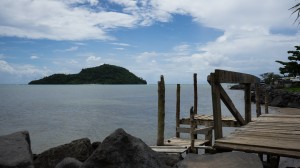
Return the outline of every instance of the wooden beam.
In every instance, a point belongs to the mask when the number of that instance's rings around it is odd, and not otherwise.
[[[221,99],[226,106],[237,121],[239,124],[240,125],[242,126],[246,124],[245,120],[243,118],[239,112],[236,108],[232,101],[226,92],[220,84],[218,84],[220,89],[221,97]]]
[[[245,85],[245,99],[244,97],[245,101],[245,119],[246,123],[252,122],[251,121],[251,85],[252,84],[248,83],[246,84]]]
[[[158,83],[158,124],[157,141],[157,146],[163,146],[164,144],[164,136],[165,118],[165,89],[164,78],[162,74]]]
[[[255,97],[256,101],[256,115],[258,118],[261,114],[261,110],[260,97],[261,92],[260,88],[260,84],[258,83],[256,84],[255,85],[255,93],[256,99]]]
[[[223,70],[217,69],[215,71],[215,75],[218,80],[215,82],[224,83],[259,83],[260,81],[260,79],[255,76],[248,74],[236,72]]]
[[[221,106],[221,102],[220,87],[217,85],[218,77],[213,73],[210,74],[211,86],[212,98],[214,122],[214,131],[215,139],[219,139],[223,137],[222,127],[222,123]]]
[[[194,85],[194,108],[193,113],[194,115],[197,114],[198,104],[198,96],[197,81],[197,73],[194,73],[193,77]],[[196,135],[195,133],[194,138],[197,139],[197,134]],[[195,128],[197,128],[197,125],[195,125]]]
[[[177,84],[176,95],[176,127],[177,129],[180,125],[180,84]],[[176,130],[176,137],[179,138],[180,138],[180,132],[177,132]]]

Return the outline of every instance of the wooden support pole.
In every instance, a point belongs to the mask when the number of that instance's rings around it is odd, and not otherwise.
[[[176,137],[179,138],[180,138],[180,132],[177,131],[177,128],[180,127],[180,84],[177,84],[176,95]]]
[[[165,89],[164,78],[162,74],[158,83],[158,127],[157,142],[157,146],[163,146],[164,144],[164,138],[165,116]]]
[[[194,114],[197,114],[198,101],[198,97],[197,84],[197,73],[194,73],[193,77],[194,83]]]
[[[197,73],[194,73],[193,77],[194,85],[194,108],[193,113],[196,114],[197,114],[198,104],[198,96],[197,81]],[[198,135],[196,134],[195,134],[194,137],[196,140]],[[194,127],[197,128],[197,125]]]
[[[268,109],[269,103],[269,93],[266,89],[265,91],[265,114],[268,114],[269,113]]]
[[[219,139],[223,137],[222,127],[222,123],[221,106],[220,89],[218,85],[218,78],[217,80],[214,73],[212,73],[210,74],[211,86],[212,98],[213,112],[214,128],[214,132],[215,140]]]
[[[260,97],[261,92],[260,91],[260,85],[261,84],[257,83],[255,85],[255,93],[256,99],[255,97],[256,101],[256,114],[258,118],[261,114],[261,110]]]
[[[248,83],[246,84],[245,85],[245,91],[243,92],[245,92],[244,96],[246,97],[244,97],[245,101],[245,119],[246,123],[252,122],[251,121],[251,85],[252,84]]]
[[[190,131],[191,145],[190,152],[193,153],[197,153],[195,147],[195,136],[194,131],[196,128],[195,120],[194,119],[194,115],[195,113],[193,107],[191,107],[190,112]]]

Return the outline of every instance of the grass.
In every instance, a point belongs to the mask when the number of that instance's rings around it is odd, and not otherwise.
[[[300,92],[300,86],[296,86],[296,87],[285,88],[285,90],[286,90],[290,92]]]

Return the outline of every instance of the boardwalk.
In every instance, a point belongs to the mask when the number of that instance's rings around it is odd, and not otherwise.
[[[300,115],[291,115],[269,114],[263,114],[258,118],[254,121],[238,129],[227,137],[222,138],[215,141],[215,147],[218,149],[226,149],[242,151],[273,155],[290,157],[295,158],[300,158]]]

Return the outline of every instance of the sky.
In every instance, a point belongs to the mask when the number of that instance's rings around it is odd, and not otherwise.
[[[156,84],[159,79],[160,75],[164,75],[166,84],[189,84],[193,82],[193,74],[198,73],[198,83],[206,83],[207,76],[216,69],[221,69],[246,73],[258,76],[263,73],[272,72],[279,74],[279,65],[275,60],[287,61],[287,50],[295,50],[294,46],[299,45],[300,39],[300,26],[294,22],[296,18],[289,9],[299,1],[293,0],[174,0],[0,0],[0,84],[26,84],[31,81],[56,73],[72,74],[78,73],[84,68],[99,66],[105,63],[123,67],[146,80],[150,84]]]

